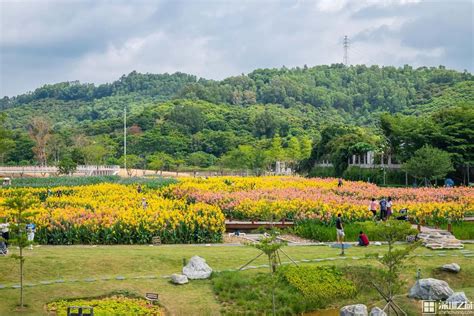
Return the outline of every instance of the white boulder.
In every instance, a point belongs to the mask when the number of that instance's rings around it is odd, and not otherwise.
[[[418,280],[412,288],[411,288],[408,297],[425,300],[444,300],[450,297],[454,292],[445,281],[432,278]]]
[[[442,270],[450,272],[457,273],[459,272],[461,268],[460,267],[457,263],[453,263],[449,264],[446,264],[442,266]]]
[[[193,256],[190,260],[188,264],[182,269],[183,274],[189,278],[190,279],[205,279],[209,278],[212,272],[212,269],[206,263],[205,259],[202,258],[198,256]]]
[[[456,303],[469,302],[469,301],[464,292],[455,292],[445,301],[448,302],[454,302]]]
[[[367,308],[365,305],[361,304],[354,304],[356,305],[351,305],[345,306],[340,309],[340,316],[368,316],[368,313]]]
[[[187,277],[186,275],[178,274],[173,274],[172,273],[171,278],[172,283],[177,284],[185,284],[189,282]]]

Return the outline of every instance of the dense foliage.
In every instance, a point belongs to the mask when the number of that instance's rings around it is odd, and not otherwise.
[[[46,159],[49,164],[59,164],[61,160],[72,160],[78,164],[118,164],[122,155],[122,117],[124,108],[128,109],[128,150],[133,162],[132,167],[145,168],[149,166],[154,170],[174,170],[189,166],[198,169],[212,168],[249,170],[259,174],[274,167],[276,161],[285,161],[291,168],[309,171],[315,162],[328,158],[334,164],[336,174],[341,175],[346,168],[348,157],[369,150],[394,154],[403,163],[425,144],[448,151],[457,170],[454,174],[461,180],[463,166],[473,162],[472,123],[474,98],[473,76],[466,72],[462,73],[440,67],[434,68],[345,66],[336,64],[329,66],[271,69],[258,69],[248,74],[215,81],[180,73],[162,75],[131,73],[112,83],[97,86],[72,82],[46,85],[30,93],[0,100],[0,108],[6,117],[0,117],[0,163],[27,164]],[[32,135],[32,118],[44,117],[49,127],[42,147]]]
[[[332,266],[318,267],[320,266],[286,266],[279,271],[287,282],[301,293],[304,297],[313,302],[318,306],[323,307],[332,302],[335,298],[339,299],[350,298],[356,296],[356,288],[354,284],[343,276],[343,273]]]

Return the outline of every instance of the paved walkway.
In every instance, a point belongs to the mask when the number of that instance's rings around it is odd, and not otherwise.
[[[425,226],[421,226],[421,232],[423,233],[440,232],[446,232],[446,233],[449,231],[441,229],[437,229]],[[417,225],[416,224],[412,224],[412,228],[417,229]]]

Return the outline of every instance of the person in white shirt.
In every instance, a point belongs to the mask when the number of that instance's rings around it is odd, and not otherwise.
[[[392,206],[393,206],[391,197],[388,197],[387,202],[387,206],[386,204],[387,210],[387,219],[389,219],[392,214]]]

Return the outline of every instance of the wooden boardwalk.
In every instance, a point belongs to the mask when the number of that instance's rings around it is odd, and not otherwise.
[[[226,220],[225,223],[226,229],[227,231],[232,230],[248,230],[257,229],[260,227],[270,228],[273,227],[282,228],[286,228],[293,227],[294,223],[290,221],[281,221],[277,222],[263,221],[234,221]]]

